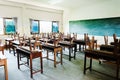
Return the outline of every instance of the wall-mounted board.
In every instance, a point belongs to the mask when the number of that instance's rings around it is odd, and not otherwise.
[[[106,35],[110,36],[114,35],[112,34],[114,33],[118,34],[116,35],[120,37],[120,17],[115,17],[111,18],[107,18],[95,19],[83,20],[69,21],[69,29],[70,33],[77,33],[83,35],[84,33],[88,33],[89,35],[102,36]]]

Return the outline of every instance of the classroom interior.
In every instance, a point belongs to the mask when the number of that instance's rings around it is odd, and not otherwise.
[[[0,80],[108,80],[106,79],[113,80],[119,80],[119,65],[120,61],[119,57],[120,45],[120,9],[119,11],[120,4],[120,0],[89,0],[91,1],[85,0],[18,0],[0,0]]]

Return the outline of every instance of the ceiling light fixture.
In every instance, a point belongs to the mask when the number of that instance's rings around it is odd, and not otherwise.
[[[59,3],[60,3],[64,0],[49,0],[48,2],[53,5]]]

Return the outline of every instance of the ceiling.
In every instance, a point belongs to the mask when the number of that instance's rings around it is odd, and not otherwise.
[[[90,6],[96,4],[100,3],[101,2],[106,1],[104,0],[6,0],[9,1],[16,2],[29,4],[42,6],[51,7],[64,9],[65,8],[71,9],[75,9],[79,7],[79,8],[82,7]]]

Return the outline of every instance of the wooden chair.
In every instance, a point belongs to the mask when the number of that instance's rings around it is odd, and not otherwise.
[[[0,51],[2,51],[3,56],[4,54],[4,45],[2,44],[0,44]]]
[[[117,38],[116,34],[114,32],[113,37],[114,43]]]
[[[42,50],[42,46],[40,41],[36,40],[38,41],[35,41],[34,46],[34,50],[37,49],[38,49]]]
[[[114,32],[113,37],[113,42],[109,43],[112,45],[115,45],[115,43],[114,43],[116,39],[118,41],[116,34]]]
[[[104,36],[104,39],[105,45],[108,45],[108,36]]]
[[[88,33],[84,33],[84,37],[85,45],[83,45],[83,49],[86,49],[87,45],[89,45],[88,42],[88,40],[90,40],[88,36]]]
[[[87,39],[86,37],[87,41],[88,49],[90,50],[94,50],[94,36],[93,36],[91,41],[88,36]]]
[[[31,43],[31,38],[29,38],[29,43],[30,51],[41,50],[42,50],[42,45],[40,41],[36,39],[34,43]]]
[[[20,45],[18,46],[25,46],[26,44],[26,42],[24,36],[19,36],[18,38]]]
[[[3,56],[4,54],[4,45],[2,44],[2,40],[0,40],[0,51],[2,51]]]

